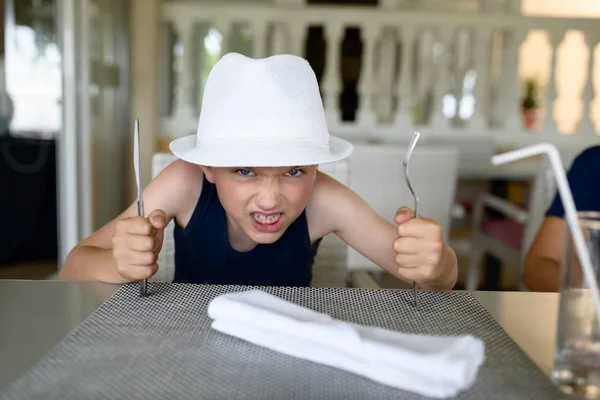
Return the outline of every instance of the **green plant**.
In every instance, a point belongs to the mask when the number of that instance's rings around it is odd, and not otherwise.
[[[539,99],[538,95],[539,89],[539,85],[536,79],[532,78],[528,78],[524,80],[525,88],[525,95],[522,101],[522,107],[524,111],[529,110],[535,109],[539,108]]]

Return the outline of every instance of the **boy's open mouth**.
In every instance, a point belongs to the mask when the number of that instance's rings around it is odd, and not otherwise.
[[[255,221],[262,225],[273,225],[277,223],[280,219],[282,214],[281,213],[271,214],[253,213],[253,217]]]
[[[259,232],[270,234],[278,232],[282,228],[284,219],[283,217],[283,213],[274,213],[270,214],[256,213],[252,213],[252,222],[255,229]]]

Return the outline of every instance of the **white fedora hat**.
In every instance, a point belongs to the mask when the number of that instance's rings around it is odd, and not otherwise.
[[[291,55],[277,55],[261,59],[252,59],[238,53],[229,53],[222,57],[211,70],[205,87],[197,133],[174,140],[170,144],[170,151],[180,159],[199,165],[221,167],[267,167],[312,165],[333,162],[349,157],[353,150],[352,144],[340,138],[329,135],[317,81],[311,66],[303,58]]]

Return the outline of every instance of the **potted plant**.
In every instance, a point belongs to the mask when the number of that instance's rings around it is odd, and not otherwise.
[[[527,78],[524,83],[525,85],[525,94],[522,100],[521,107],[522,116],[523,122],[527,130],[534,130],[538,128],[540,119],[539,85],[536,79],[532,78]]]

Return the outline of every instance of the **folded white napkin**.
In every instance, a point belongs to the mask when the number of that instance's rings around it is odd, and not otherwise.
[[[212,328],[223,333],[237,337],[257,345],[292,356],[352,372],[380,383],[430,397],[443,398],[455,396],[462,390],[466,390],[474,383],[479,368],[484,360],[484,345],[482,341],[471,336],[451,337],[439,337],[402,333],[375,327],[362,326],[334,319],[327,314],[319,313],[259,290],[223,294],[212,300],[208,308],[208,315],[213,319]]]

